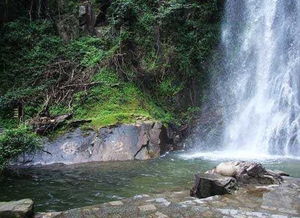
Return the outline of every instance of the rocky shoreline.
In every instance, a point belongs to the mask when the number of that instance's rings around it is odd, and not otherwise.
[[[202,199],[189,196],[189,191],[168,192],[154,195],[136,195],[134,197],[81,208],[77,208],[61,212],[55,212],[39,213],[35,214],[34,218],[70,218],[79,217],[83,218],[114,217],[154,217],[159,218],[176,217],[180,218],[189,217],[270,217],[278,218],[291,217],[300,217],[300,179],[295,178],[285,177],[284,181],[281,185],[253,186],[239,189],[237,192],[231,195],[218,195]]]
[[[259,178],[264,177],[267,171],[263,171],[260,164],[255,164],[247,162],[240,162],[236,165],[236,162],[228,162],[232,165],[242,167],[246,167],[246,170],[238,171],[243,173],[238,175],[236,174],[232,176],[237,182],[237,187],[229,194],[225,193],[199,199],[199,196],[195,197],[190,196],[189,190],[184,190],[176,192],[167,192],[158,194],[146,195],[137,195],[133,197],[116,201],[58,212],[35,213],[34,218],[49,218],[98,217],[155,217],[159,218],[172,217],[275,217],[300,217],[300,178],[289,177],[280,175],[282,173],[269,172],[276,178],[275,174],[280,176],[280,182],[274,182],[264,183],[260,183]],[[28,200],[17,202],[0,203],[0,217],[10,209],[10,212],[21,213],[13,210],[20,208],[29,208],[29,211],[23,211],[22,214],[32,214],[33,204],[28,206]],[[245,179],[248,176],[252,177],[249,184],[239,182],[241,178]],[[200,178],[204,179],[210,179],[213,173],[209,171]],[[231,177],[220,175],[212,178],[219,178],[213,181],[220,185],[217,180]],[[254,168],[257,174],[252,174]],[[195,186],[200,184],[196,180]],[[200,186],[204,189],[208,186]],[[25,216],[14,216],[16,217],[27,217]],[[254,182],[254,178],[259,179]]]

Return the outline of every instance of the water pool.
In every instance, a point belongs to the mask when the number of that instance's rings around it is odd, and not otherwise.
[[[176,152],[154,160],[144,161],[109,162],[91,163],[76,165],[52,165],[44,167],[40,167],[23,169],[18,169],[7,175],[0,180],[0,201],[6,201],[30,198],[35,201],[35,207],[36,211],[58,211],[116,200],[144,193],[159,193],[167,191],[186,190],[191,188],[193,184],[194,174],[200,171],[207,171],[223,160],[210,160],[204,157],[186,158],[185,153]],[[295,177],[300,177],[300,160],[286,159],[280,159],[274,160],[270,159],[263,162],[264,166],[271,169],[277,169],[286,171]]]

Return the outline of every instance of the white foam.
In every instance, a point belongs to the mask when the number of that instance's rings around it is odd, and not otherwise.
[[[291,159],[300,160],[300,157],[291,156],[273,155],[261,153],[260,154],[248,152],[246,151],[231,151],[225,150],[227,151],[220,151],[200,152],[189,152],[184,154],[180,154],[179,157],[186,160],[191,159],[201,159],[217,161],[234,160],[254,161],[267,162],[279,160]]]

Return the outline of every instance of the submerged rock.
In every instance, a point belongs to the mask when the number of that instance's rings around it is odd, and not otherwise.
[[[0,202],[0,218],[28,218],[33,217],[33,206],[34,204],[32,200],[30,199],[22,199],[24,200],[5,202]]]
[[[113,127],[102,128],[98,131],[90,131],[84,132],[77,128],[74,132],[68,133],[51,142],[47,142],[43,147],[43,149],[33,154],[27,154],[20,156],[16,162],[12,165],[45,165],[57,163],[70,164],[98,161],[121,161],[138,159],[143,160],[158,157],[162,154],[170,150],[172,141],[168,136],[166,128],[160,123],[151,121],[135,124],[125,124]]]

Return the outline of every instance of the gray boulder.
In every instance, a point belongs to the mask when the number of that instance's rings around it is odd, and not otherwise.
[[[0,218],[28,218],[33,217],[33,206],[34,204],[32,200],[30,199],[22,199],[24,200],[5,202],[0,202]]]
[[[154,158],[159,156],[169,150],[171,141],[167,134],[166,128],[159,122],[148,121],[135,124],[125,124],[112,127],[102,128],[97,131],[88,131],[84,132],[78,128],[74,131],[66,134],[53,141],[45,143],[42,149],[33,154],[27,154],[21,155],[13,165],[45,165],[57,163],[70,164],[98,161],[121,161],[138,159],[143,160]]]
[[[238,189],[239,186],[252,185],[262,185],[281,184],[283,181],[283,175],[288,175],[283,172],[278,172],[265,169],[261,164],[253,162],[239,161],[231,162],[227,162],[221,163],[213,169],[208,171],[203,174],[195,174],[195,182],[193,187],[190,192],[190,196],[201,198],[205,198],[210,196],[219,195],[229,194]]]

